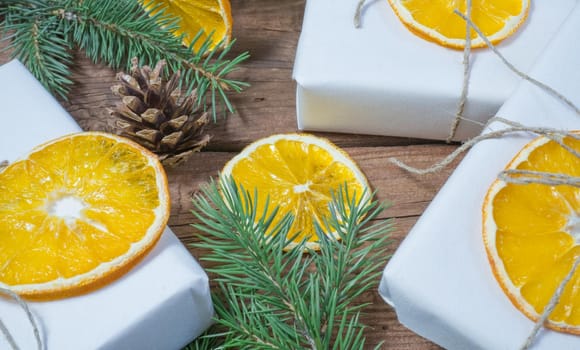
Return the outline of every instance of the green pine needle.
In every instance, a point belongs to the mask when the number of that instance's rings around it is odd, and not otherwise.
[[[152,66],[161,59],[166,59],[169,72],[181,71],[180,84],[188,93],[197,88],[200,103],[209,102],[215,121],[217,108],[223,105],[227,111],[234,112],[227,92],[239,92],[249,84],[226,78],[238,65],[250,56],[245,52],[232,59],[225,58],[234,43],[227,45],[220,53],[209,50],[210,38],[205,41],[197,52],[193,52],[193,46],[201,38],[199,34],[189,47],[183,47],[182,40],[171,33],[177,26],[176,19],[164,14],[163,9],[154,15],[147,14],[136,0],[57,0],[47,1],[0,0],[0,26],[1,40],[9,40],[8,49],[12,49],[12,56],[21,60],[48,90],[65,99],[71,88],[72,49],[78,47],[94,62],[103,62],[115,69],[130,70],[132,57],[138,57],[141,65],[148,64]]]
[[[8,31],[0,32],[6,40],[11,39],[11,43],[5,48],[13,50],[12,56],[19,58],[22,63],[26,65],[37,79],[50,90],[61,97],[65,97],[72,83],[70,79],[71,73],[69,67],[72,61],[69,43],[60,31],[56,30],[58,26],[58,22],[55,17],[42,19],[37,14],[51,11],[55,9],[46,3],[40,3],[34,7],[19,1],[10,1],[5,9],[0,6],[0,17],[4,17],[0,22],[0,27]]]
[[[193,225],[201,234],[195,247],[211,251],[200,260],[213,263],[206,269],[214,275],[220,289],[213,294],[219,337],[212,336],[212,331],[190,345],[189,349],[202,349],[209,336],[214,341],[218,338],[222,341],[209,347],[223,349],[363,349],[365,345],[364,326],[360,320],[361,309],[367,305],[358,305],[354,302],[360,295],[376,287],[382,269],[388,257],[387,249],[391,241],[389,233],[392,228],[390,220],[376,220],[383,207],[368,196],[350,196],[346,185],[332,194],[331,215],[324,220],[323,227],[316,228],[320,240],[321,252],[306,252],[306,240],[291,248],[292,239],[287,237],[294,217],[274,210],[269,216],[267,208],[258,213],[258,204],[251,199],[258,198],[256,190],[252,193],[230,179],[223,178],[217,183],[213,182],[194,198],[195,215],[200,223]],[[272,224],[275,217],[283,218],[276,224]],[[327,232],[336,232],[337,238]]]

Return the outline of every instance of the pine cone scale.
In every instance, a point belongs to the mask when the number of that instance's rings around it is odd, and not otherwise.
[[[118,113],[118,114],[126,119],[129,119],[134,121],[138,123],[142,122],[143,118],[134,112],[124,104],[118,104],[117,107],[117,111],[112,113]]]
[[[189,118],[187,115],[183,115],[175,119],[173,119],[167,122],[167,124],[176,130],[182,128]]]
[[[132,111],[137,114],[139,114],[143,113],[146,109],[146,105],[142,100],[135,96],[124,96],[122,99],[123,104],[124,104]]]
[[[173,149],[177,147],[178,143],[182,140],[183,136],[183,132],[181,131],[177,131],[173,133],[166,136],[161,139],[160,144],[162,147],[166,147],[169,149]]]
[[[162,112],[159,109],[155,108],[149,108],[146,110],[141,115],[142,119],[151,124],[156,126],[160,125],[163,121],[164,117]]]

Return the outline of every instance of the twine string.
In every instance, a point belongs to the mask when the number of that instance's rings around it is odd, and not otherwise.
[[[353,20],[355,28],[360,28],[361,26],[361,21],[362,9],[366,0],[359,0],[356,8],[355,13]]]
[[[510,70],[523,79],[533,84],[551,94],[574,110],[576,114],[580,115],[580,108],[573,103],[573,102],[553,88],[546,84],[535,79],[516,68],[513,64],[506,59],[489,40],[485,34],[480,30],[478,26],[473,23],[470,18],[467,17],[456,9],[455,8],[454,13],[464,19],[469,26],[471,27],[491,50]]]
[[[491,43],[487,37],[471,19],[471,0],[467,0],[466,9],[466,14],[462,14],[458,9],[454,9],[454,13],[462,18],[466,23],[466,42],[464,50],[463,63],[464,68],[463,77],[462,90],[455,116],[450,127],[450,132],[446,140],[447,144],[451,142],[456,133],[459,123],[463,116],[463,112],[467,97],[470,73],[470,65],[469,58],[471,51],[471,42],[470,29],[472,28],[484,42],[492,51],[510,70],[523,79],[533,84],[551,94],[574,110],[576,114],[580,115],[580,109],[573,102],[553,88],[546,84],[526,74],[518,69],[502,55],[496,47]]]
[[[482,128],[487,124],[484,122],[475,120],[467,118],[468,117],[461,116],[460,119],[465,122],[469,122],[477,125],[482,127]]]
[[[565,174],[555,173],[548,173],[536,171],[512,169],[504,171],[499,174],[498,178],[503,181],[515,184],[539,184],[552,186],[567,185],[580,188],[580,177],[576,177]]]
[[[501,117],[493,117],[485,124],[485,128],[489,128],[490,124],[494,122],[499,122],[508,125],[509,127],[479,135],[468,140],[462,144],[451,153],[431,166],[424,168],[419,168],[411,166],[400,160],[394,157],[389,158],[388,161],[409,172],[418,175],[423,175],[438,172],[454,161],[459,156],[476,144],[484,140],[493,139],[518,132],[530,132],[544,136],[554,141],[571,153],[580,158],[580,153],[565,144],[563,140],[564,136],[580,140],[580,135],[575,134],[560,130],[543,127],[528,127]],[[550,173],[542,173],[545,175],[550,175]]]
[[[536,338],[549,316],[557,305],[562,294],[566,286],[572,278],[576,271],[580,262],[580,255],[575,260],[575,261],[572,267],[566,276],[559,285],[546,307],[544,309],[542,314],[535,323],[533,328],[531,332],[519,350],[527,350],[534,342]]]
[[[515,128],[519,128],[519,131],[529,131],[535,133],[540,134],[548,138],[557,143],[562,147],[580,159],[580,153],[563,142],[564,137],[568,137],[576,140],[580,140],[580,135],[563,130],[554,129],[545,127],[529,127],[517,122],[513,121],[500,117],[491,118],[491,122],[496,121],[509,125]]]
[[[511,70],[523,79],[537,86],[555,97],[562,102],[570,107],[576,114],[580,115],[580,109],[569,99],[551,87],[533,78],[519,70],[501,54],[480,29],[470,20],[471,4],[471,0],[467,0],[467,16],[455,9],[453,12],[466,21],[466,43],[463,62],[464,67],[464,71],[461,97],[458,103],[458,108],[451,126],[449,135],[446,141],[450,142],[455,135],[458,125],[461,120],[468,120],[477,124],[477,122],[466,118],[462,115],[467,96],[470,69],[469,58],[471,47],[470,27],[472,28],[497,57]],[[519,131],[528,131],[543,135],[558,143],[567,150],[580,158],[580,154],[562,142],[564,136],[572,137],[578,139],[576,135],[570,133],[544,128],[533,128],[498,117],[493,117],[484,125],[487,126],[494,121],[499,121],[512,127],[503,130],[490,132],[486,134],[474,137],[466,141],[459,147],[450,154],[440,161],[429,167],[423,169],[410,166],[396,158],[389,158],[389,162],[414,174],[421,175],[437,172],[443,169],[451,163],[460,155],[479,142],[488,139],[501,137],[507,134]],[[536,180],[545,182],[549,180],[550,174],[545,174],[545,176],[536,176]],[[503,177],[509,182],[514,179],[508,172],[507,176],[504,172]]]
[[[471,37],[471,26],[470,22],[466,21],[466,32],[465,45],[463,53],[463,75],[462,90],[454,118],[451,125],[449,134],[446,140],[449,144],[453,139],[456,133],[459,123],[463,116],[464,109],[467,99],[470,76],[470,71]],[[467,0],[466,7],[466,17],[471,19],[471,9],[472,7],[471,0]]]
[[[33,330],[34,335],[37,345],[37,350],[43,350],[43,343],[40,334],[39,328],[30,309],[28,304],[17,294],[11,290],[4,287],[0,287],[0,292],[8,296],[14,300],[24,311]],[[0,330],[11,346],[13,350],[19,350],[19,348],[10,332],[7,328],[2,320],[0,320]]]
[[[7,341],[13,350],[19,350],[19,348],[15,341],[10,332],[7,328],[2,320],[0,318],[0,330],[4,337]]]

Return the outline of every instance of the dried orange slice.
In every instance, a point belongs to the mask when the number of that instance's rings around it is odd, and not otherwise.
[[[163,9],[165,15],[178,19],[178,29],[173,33],[177,36],[183,35],[183,44],[188,47],[201,30],[202,32],[200,38],[195,44],[193,49],[196,53],[211,34],[211,41],[210,50],[214,50],[221,42],[224,46],[230,43],[233,23],[230,2],[229,0],[140,0],[146,10],[156,14]]]
[[[166,175],[156,156],[135,143],[124,138],[104,133],[89,132],[65,136],[37,147],[31,153],[0,171],[0,282],[22,296],[41,298],[56,298],[84,292],[118,277],[132,266],[154,246],[165,227],[169,216],[169,198]]]
[[[461,13],[466,13],[466,0],[459,1],[453,0],[388,0],[400,20],[414,33],[427,40],[435,42],[446,47],[462,49],[465,47],[466,27],[465,21],[453,12],[456,8]],[[526,19],[529,8],[529,0],[472,0],[471,19],[492,43],[497,43],[511,35],[517,30]],[[471,34],[471,46],[475,48],[486,46],[483,41],[472,29]]]
[[[486,196],[483,207],[483,237],[489,261],[493,272],[501,287],[515,306],[532,320],[537,320],[557,288],[571,269],[575,259],[580,255],[580,189],[569,185],[552,186],[537,184],[513,184],[498,180],[492,184]],[[580,160],[555,142],[541,136],[525,146],[508,165],[506,169],[531,170],[580,176]],[[562,294],[558,304],[548,319],[546,326],[553,329],[580,335],[580,268],[575,273]],[[567,137],[563,142],[577,151],[580,151],[580,141]]]
[[[294,242],[299,242],[306,238],[308,241],[306,245],[313,249],[319,249],[318,237],[314,229],[315,221],[322,225],[324,217],[330,216],[329,208],[332,198],[332,192],[338,192],[340,186],[346,184],[351,198],[360,199],[364,193],[368,197],[368,183],[363,173],[352,159],[343,151],[329,141],[325,139],[306,134],[278,134],[257,141],[251,144],[225,165],[222,174],[233,179],[253,194],[257,188],[258,198],[251,198],[258,203],[258,214],[263,212],[267,196],[270,202],[269,207],[269,215],[275,207],[279,207],[282,213],[292,213],[295,219],[288,235],[290,237],[296,236]],[[279,215],[273,225],[282,217]]]

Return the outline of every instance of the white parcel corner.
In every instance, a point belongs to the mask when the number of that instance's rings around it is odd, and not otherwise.
[[[170,229],[166,228],[160,240],[149,254],[125,275],[104,287],[87,294],[53,301],[28,303],[38,325],[46,349],[180,349],[204,331],[212,323],[213,311],[207,275]],[[0,119],[5,131],[0,140],[0,160],[12,161],[27,153],[36,145],[60,136],[81,131],[76,123],[28,71],[19,61],[12,61],[0,67],[0,104],[4,107]],[[21,349],[35,349],[36,345],[31,326],[23,310],[13,301],[7,298],[0,298],[0,317],[7,326]],[[0,349],[11,348],[6,340],[0,335]]]

